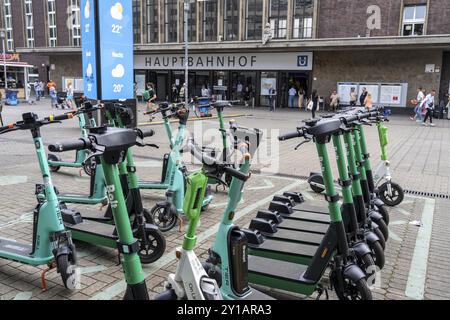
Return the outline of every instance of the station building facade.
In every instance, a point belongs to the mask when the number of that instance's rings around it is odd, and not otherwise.
[[[408,101],[415,96],[417,86],[427,90],[436,89],[442,97],[450,91],[450,9],[445,0],[359,0],[212,0],[190,3],[188,19],[189,25],[188,33],[190,56],[189,91],[192,96],[201,94],[201,88],[206,87],[219,98],[242,101],[259,106],[267,106],[267,92],[270,87],[275,88],[277,107],[286,107],[290,88],[303,89],[309,95],[314,88],[326,100],[332,90],[338,90],[344,103],[348,98],[350,89],[368,87],[379,103],[400,108],[408,107]],[[73,81],[77,90],[82,88],[80,21],[80,0],[16,0],[0,0],[3,8],[1,22],[6,30],[8,52],[20,54],[21,59],[34,67],[29,76],[45,79],[52,78],[62,90],[66,81]],[[184,9],[182,0],[133,0],[135,55],[135,78],[141,93],[146,82],[155,82],[159,100],[172,99],[172,86],[180,87],[184,82]]]

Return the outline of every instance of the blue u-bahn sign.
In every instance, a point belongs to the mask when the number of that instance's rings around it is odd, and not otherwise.
[[[132,99],[134,95],[133,88],[133,70],[134,66],[133,55],[133,23],[132,0],[81,0],[83,73],[85,95],[90,99],[103,100],[111,100]]]

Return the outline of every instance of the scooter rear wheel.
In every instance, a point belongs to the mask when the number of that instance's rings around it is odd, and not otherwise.
[[[140,250],[138,254],[142,263],[145,264],[149,264],[154,262],[158,260],[164,254],[166,247],[166,242],[165,238],[162,233],[158,230],[146,230],[145,232],[146,242],[145,246],[142,242],[142,239],[139,239]]]
[[[395,206],[399,205],[404,199],[404,192],[402,188],[399,184],[391,182],[390,184],[391,184],[392,195],[388,195],[388,182],[383,183],[379,188],[379,193],[378,195],[381,201],[382,201],[387,205],[392,207]]]
[[[57,162],[61,162],[61,158],[53,154],[48,154],[48,161]],[[60,170],[61,166],[49,166],[50,171],[52,172],[56,172]]]

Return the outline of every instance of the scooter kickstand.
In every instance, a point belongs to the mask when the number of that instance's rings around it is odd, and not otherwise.
[[[53,269],[55,269],[57,266],[55,261],[54,260],[51,264],[50,263],[46,269],[45,268],[41,275],[41,284],[42,292],[46,292],[47,290],[46,280],[45,277],[47,273]]]
[[[317,289],[318,295],[316,298],[316,300],[320,300],[321,296],[325,293],[326,300],[329,300],[329,296],[327,288],[325,288],[321,285],[319,285]]]
[[[183,226],[183,220],[181,216],[179,215],[178,214],[177,219],[179,223],[179,225],[178,232],[182,232]]]

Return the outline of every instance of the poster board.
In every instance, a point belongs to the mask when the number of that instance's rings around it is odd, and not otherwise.
[[[372,95],[372,100],[374,104],[375,104],[379,103],[380,91],[380,85],[378,84],[372,84],[360,83],[362,84],[359,84],[358,102],[361,95],[364,87],[365,88],[366,88],[368,92]]]
[[[340,99],[340,103],[345,105],[346,104],[350,104],[350,93],[352,88],[356,88],[355,89],[358,93],[358,83],[338,83],[338,92]]]
[[[137,74],[136,76],[135,74],[135,80],[137,84],[137,94],[138,96],[142,96],[145,90],[146,84],[146,76],[141,74]]]
[[[403,89],[401,85],[381,85],[381,88],[380,103],[384,105],[401,105],[402,99],[402,93]]]
[[[269,89],[272,88],[276,91],[277,89],[277,85],[276,87],[277,81],[277,79],[275,78],[262,78],[261,81],[261,95],[264,96],[268,96],[269,94]]]

